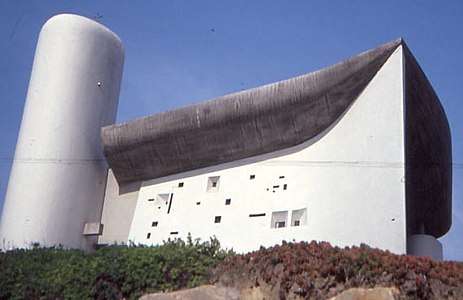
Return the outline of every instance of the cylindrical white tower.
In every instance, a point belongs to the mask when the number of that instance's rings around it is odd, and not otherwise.
[[[60,244],[66,247],[89,249],[96,240],[96,236],[83,236],[84,224],[90,222],[100,222],[107,168],[102,151],[100,128],[115,122],[124,58],[124,51],[120,40],[114,33],[95,21],[77,15],[63,14],[52,17],[47,21],[40,32],[19,135],[0,224],[0,241],[4,249],[28,247],[33,243],[47,246]]]

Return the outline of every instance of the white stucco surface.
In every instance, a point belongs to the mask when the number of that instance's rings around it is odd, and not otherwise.
[[[116,114],[124,55],[120,39],[105,27],[94,21],[80,16],[64,14],[56,16],[47,21],[41,31],[38,42],[18,140],[0,225],[0,236],[3,248],[26,247],[35,242],[45,245],[61,244],[67,247],[82,248],[89,248],[96,238],[82,236],[85,222],[100,222],[107,168],[101,148],[100,127],[114,123]]]
[[[358,98],[343,116],[327,130],[315,138],[293,148],[234,162],[143,182],[138,197],[128,239],[136,243],[157,244],[169,238],[185,238],[190,232],[192,237],[206,239],[215,235],[224,246],[242,252],[258,249],[261,245],[270,246],[283,241],[298,241],[323,240],[339,246],[366,244],[399,253],[406,253],[406,225],[405,206],[403,57],[401,45],[392,55]],[[220,177],[216,187],[211,185],[210,177]],[[300,218],[298,226],[294,226],[294,218]],[[164,197],[157,196],[168,193],[168,200]],[[279,228],[282,224],[277,222],[285,221],[285,227]]]

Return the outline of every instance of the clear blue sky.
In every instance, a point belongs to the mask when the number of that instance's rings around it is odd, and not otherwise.
[[[446,111],[452,132],[453,154],[453,227],[443,239],[445,259],[463,261],[463,100],[463,75],[463,1],[354,1],[300,0],[282,1],[260,0],[256,1],[238,0],[178,1],[172,0],[154,1],[81,0],[77,1],[1,0],[0,5],[0,117],[1,126],[0,145],[0,207],[2,206],[12,161],[39,30],[47,18],[62,12],[74,13],[89,17],[96,17],[121,37],[126,51],[126,59],[119,105],[118,122],[127,120],[295,76],[319,69],[398,37],[404,38],[433,85]]]

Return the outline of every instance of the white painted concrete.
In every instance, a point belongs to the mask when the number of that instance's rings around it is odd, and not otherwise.
[[[96,237],[86,237],[82,235],[85,222],[100,222],[107,168],[102,151],[100,136],[101,127],[114,123],[116,114],[124,58],[124,54],[120,39],[105,27],[94,21],[80,16],[64,14],[56,16],[47,21],[40,33],[12,169],[0,225],[0,236],[3,248],[26,247],[35,242],[45,245],[61,244],[67,247],[87,249],[96,241]]]
[[[103,234],[99,237],[98,242],[100,244],[126,244],[128,240],[129,229],[133,219],[136,203],[138,196],[138,189],[132,192],[119,194],[119,186],[110,168],[108,174],[103,211],[101,221],[103,225]]]
[[[418,235],[413,235],[409,236],[407,243],[408,251],[407,249],[408,254],[418,256],[425,256],[436,260],[443,261],[443,252],[442,245],[435,237],[428,235],[420,234],[416,234]]]
[[[190,233],[195,238],[207,239],[214,235],[227,247],[244,252],[279,243],[283,240],[296,241],[324,240],[339,246],[366,244],[399,253],[406,253],[406,239],[404,147],[404,96],[402,47],[399,47],[389,59],[346,113],[330,128],[315,138],[293,148],[260,156],[144,182],[139,192],[133,220],[128,239],[136,243],[157,244],[169,238],[184,238]],[[286,216],[284,228],[272,228],[272,216],[273,212],[288,212],[273,217]],[[292,217],[300,215],[300,209],[306,209],[306,214],[299,226],[293,226]],[[169,194],[169,201],[154,201],[159,194]],[[210,181],[213,177],[219,177],[215,188]]]

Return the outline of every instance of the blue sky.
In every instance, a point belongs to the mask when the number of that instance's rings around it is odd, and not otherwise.
[[[150,114],[314,71],[399,37],[403,37],[432,83],[446,111],[452,132],[453,154],[453,225],[449,233],[442,239],[445,259],[463,261],[463,124],[462,79],[463,61],[460,56],[463,51],[463,0],[445,1],[445,5],[438,1],[318,1],[304,0],[279,1],[263,0],[157,1],[125,0],[74,1],[2,0],[0,4],[0,118],[1,125],[0,146],[0,207],[2,206],[12,161],[39,30],[47,18],[66,11],[97,19],[120,36],[127,52],[119,104],[118,122]]]

